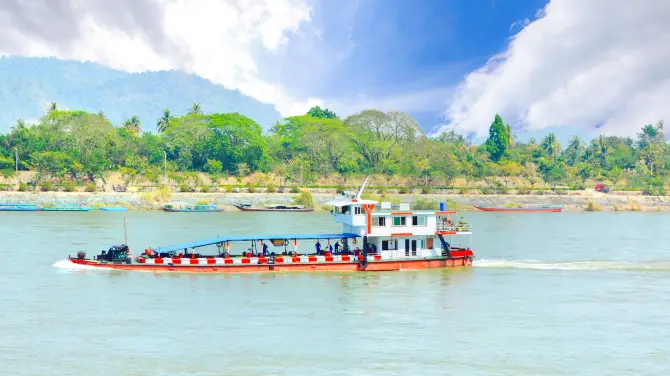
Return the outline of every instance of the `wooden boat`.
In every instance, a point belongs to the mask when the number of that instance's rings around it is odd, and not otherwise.
[[[306,208],[301,205],[266,205],[262,207],[253,207],[249,204],[233,204],[236,208],[242,211],[261,212],[312,212],[315,210],[312,208]]]
[[[35,204],[13,203],[3,203],[5,204],[0,204],[0,211],[23,211],[21,212],[28,211],[41,211],[42,209],[41,207]]]
[[[131,249],[126,245],[114,246],[89,259],[84,251],[79,251],[75,257],[67,256],[71,263],[95,268],[163,272],[208,273],[231,273],[309,271],[323,272],[328,271],[373,272],[471,266],[474,253],[470,247],[451,246],[452,237],[460,238],[464,235],[471,235],[471,227],[464,222],[454,225],[449,216],[456,213],[452,211],[411,211],[408,206],[400,212],[387,203],[382,203],[380,209],[375,201],[360,199],[360,192],[355,198],[334,200],[327,204],[334,208],[331,215],[335,222],[342,225],[342,233],[316,234],[232,235],[156,248],[148,248],[139,254],[131,255]],[[251,242],[251,248],[240,255],[231,255],[232,242]],[[314,253],[300,249],[300,241],[314,242]],[[201,248],[216,246],[215,251],[208,254],[199,252]]]
[[[102,211],[109,212],[126,212],[127,210],[127,208],[123,207],[99,207],[98,209]]]
[[[221,212],[225,210],[214,205],[206,204],[193,204],[185,202],[171,202],[163,206],[163,210],[167,212]]]
[[[86,212],[91,211],[96,209],[93,207],[88,207],[82,206],[75,204],[55,204],[53,205],[46,206],[42,208],[43,211],[47,211],[70,212]]]
[[[473,206],[478,210],[490,212],[561,212],[564,207],[562,206],[534,206],[516,207],[494,206]]]

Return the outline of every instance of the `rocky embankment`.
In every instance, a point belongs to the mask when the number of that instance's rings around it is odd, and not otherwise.
[[[582,211],[586,210],[603,211],[670,211],[670,196],[642,196],[638,194],[618,192],[608,194],[581,191],[560,195],[553,194],[535,195],[401,195],[388,197],[389,201],[398,200],[405,202],[413,202],[417,200],[428,200],[440,202],[448,202],[448,207],[462,211],[474,210],[472,205],[522,205],[526,204],[541,205],[563,205],[566,211]],[[74,204],[99,206],[110,205],[122,205],[131,209],[146,210],[158,210],[167,201],[206,202],[232,208],[233,203],[270,204],[284,204],[292,202],[296,194],[286,193],[171,193],[168,197],[162,196],[157,192],[129,193],[39,192],[0,192],[0,203],[14,203],[18,202],[40,204]],[[316,204],[322,204],[338,196],[333,193],[315,193],[313,195]]]

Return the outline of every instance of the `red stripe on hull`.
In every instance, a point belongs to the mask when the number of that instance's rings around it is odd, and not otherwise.
[[[369,261],[365,270],[360,270],[357,263],[281,264],[275,264],[272,271],[268,264],[259,265],[255,264],[239,265],[212,265],[192,266],[188,264],[182,264],[185,266],[177,266],[142,264],[100,264],[95,261],[72,259],[72,263],[105,269],[145,271],[162,271],[196,273],[247,273],[270,272],[303,271],[325,272],[330,271],[390,271],[453,267],[472,266],[472,260],[464,256],[473,251],[457,251],[462,255],[447,259],[400,260],[388,261]]]

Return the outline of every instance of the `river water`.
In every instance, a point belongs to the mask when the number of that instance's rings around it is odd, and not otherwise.
[[[123,217],[127,217],[129,245],[136,249],[228,234],[340,231],[327,214],[226,213],[94,212],[90,213],[0,213],[0,246],[6,256],[0,267],[0,375],[518,375],[669,375],[670,367],[670,216],[658,213],[466,213],[476,232],[471,239],[476,256],[474,268],[366,274],[295,273],[251,275],[199,275],[68,269],[61,260],[83,248],[91,255],[124,239]]]

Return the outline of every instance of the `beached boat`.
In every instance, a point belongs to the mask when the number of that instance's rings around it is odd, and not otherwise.
[[[208,204],[195,204],[184,202],[172,202],[164,205],[163,210],[167,212],[221,212],[225,210],[214,205]]]
[[[39,211],[43,209],[39,206],[35,204],[13,203],[2,203],[4,204],[0,204],[0,211]]]
[[[342,225],[342,233],[316,234],[232,235],[155,248],[148,248],[133,255],[127,245],[114,246],[90,259],[83,250],[73,257],[67,256],[70,263],[96,268],[195,273],[230,273],[304,271],[388,271],[471,266],[474,255],[470,247],[459,247],[452,245],[453,238],[458,239],[471,234],[471,227],[463,221],[456,224],[450,218],[456,212],[444,210],[410,210],[409,204],[398,205],[361,199],[362,189],[356,197],[339,199],[326,203],[333,208],[332,215],[334,221]],[[239,255],[231,255],[232,243],[251,243],[251,248]],[[204,247],[216,248],[209,254],[200,251]]]
[[[251,204],[233,204],[233,206],[242,211],[261,212],[312,212],[315,210],[312,208],[306,208],[301,205],[265,205],[261,207],[252,207]]]
[[[494,206],[473,206],[478,210],[490,212],[561,212],[564,207],[562,206],[530,206],[516,207]]]
[[[86,212],[91,211],[96,209],[93,207],[82,206],[77,204],[52,204],[54,205],[49,205],[42,208],[43,211],[47,211],[70,212]]]

